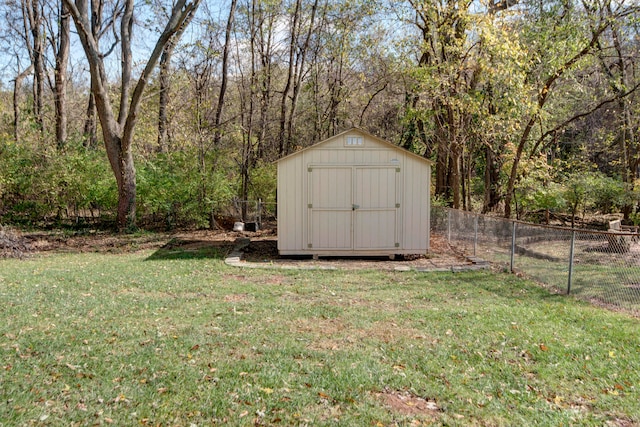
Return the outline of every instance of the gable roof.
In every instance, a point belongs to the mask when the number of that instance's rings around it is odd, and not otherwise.
[[[283,157],[277,160],[276,164],[286,159],[297,156],[306,151],[317,148],[329,142],[344,136],[344,135],[355,132],[359,132],[368,138],[388,147],[401,152],[413,158],[423,162],[429,165],[433,165],[432,161],[410,151],[391,143],[368,132],[358,127],[353,127],[349,129],[312,145]]]

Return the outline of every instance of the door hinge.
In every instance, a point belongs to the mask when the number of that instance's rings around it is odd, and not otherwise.
[[[398,208],[400,208],[400,203],[396,203],[395,207]]]
[[[400,245],[399,243],[395,243],[395,246],[396,248],[401,246]]]
[[[313,246],[310,242],[307,246],[309,248],[313,248]]]
[[[314,206],[310,203],[308,205],[309,210],[310,209]]]
[[[400,168],[399,167],[394,170],[398,173],[400,172]]]
[[[312,167],[308,167],[308,172],[312,172]]]

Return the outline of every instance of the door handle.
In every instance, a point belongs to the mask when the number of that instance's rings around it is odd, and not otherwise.
[[[352,204],[352,210],[354,210],[355,212],[355,210],[360,208],[360,206],[356,204]]]

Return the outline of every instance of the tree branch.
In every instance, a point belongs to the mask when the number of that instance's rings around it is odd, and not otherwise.
[[[614,102],[620,99],[622,99],[634,93],[640,86],[640,81],[628,91],[605,100],[595,106],[588,111],[576,115],[564,121],[552,129],[545,132],[536,142],[533,147],[529,158],[532,158],[535,154],[538,148],[547,137],[564,128],[570,124],[580,119],[588,116],[606,105]],[[548,149],[549,144],[545,144],[542,148],[542,150]]]
[[[129,108],[129,113],[124,124],[123,135],[122,141],[126,144],[130,144],[133,139],[129,137],[132,132],[136,122],[139,106],[143,91],[147,83],[149,77],[153,71],[165,46],[170,40],[190,18],[190,17],[197,9],[201,0],[194,0],[188,4],[185,0],[178,0],[172,10],[171,16],[158,40],[134,89]]]

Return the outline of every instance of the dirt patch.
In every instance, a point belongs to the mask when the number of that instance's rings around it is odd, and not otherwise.
[[[278,254],[276,229],[274,224],[256,232],[237,232],[222,230],[189,230],[172,233],[146,233],[130,235],[95,231],[89,231],[82,234],[69,234],[61,231],[53,232],[37,232],[20,234],[19,250],[28,253],[59,252],[81,253],[86,252],[113,253],[126,253],[149,250],[156,250],[159,259],[170,257],[173,252],[178,252],[177,257],[209,249],[216,250],[216,253],[228,254],[232,251],[238,238],[250,238],[250,244],[243,251],[243,261],[290,268],[323,268],[355,270],[364,269],[392,270],[397,268],[416,269],[437,269],[471,264],[460,252],[450,245],[443,236],[431,235],[431,248],[428,254],[421,256],[406,256],[391,260],[387,257],[351,257],[345,258],[333,257],[314,260],[310,257],[282,257]],[[0,242],[0,257],[10,253],[16,254],[16,244],[7,245],[3,248]],[[285,281],[284,276],[277,276],[268,283],[278,284]]]
[[[426,255],[415,255],[401,256],[391,261],[388,257],[322,257],[318,260],[313,260],[311,256],[280,256],[277,247],[277,237],[273,235],[262,235],[257,237],[251,236],[251,243],[243,251],[243,260],[252,263],[264,263],[284,267],[313,268],[332,268],[344,270],[374,269],[383,270],[392,270],[400,268],[417,269],[438,269],[472,264],[464,255],[449,244],[443,236],[431,235],[431,248]]]
[[[171,237],[167,234],[157,234],[159,233],[136,235],[131,235],[97,232],[90,232],[86,234],[68,235],[62,232],[38,232],[25,234],[33,253],[48,252],[65,252],[74,253],[93,252],[116,253],[134,252],[142,250],[161,248]]]
[[[434,419],[440,414],[440,409],[435,401],[430,399],[425,399],[406,391],[387,390],[376,394],[376,398],[389,408],[390,411],[397,414],[408,416],[423,416]]]

